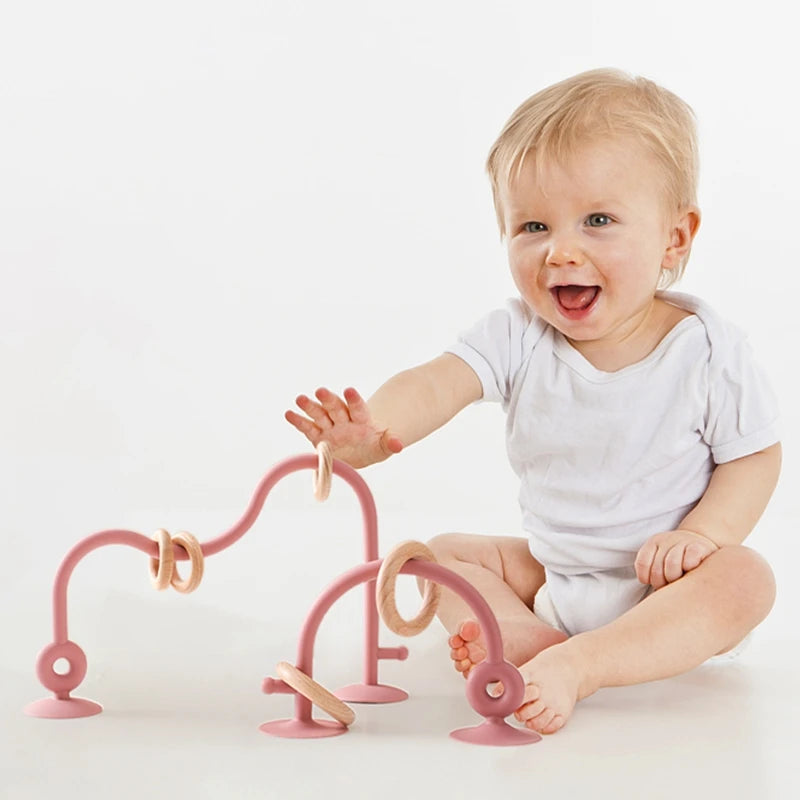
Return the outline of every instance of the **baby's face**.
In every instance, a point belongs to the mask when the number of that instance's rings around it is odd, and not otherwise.
[[[654,295],[662,267],[675,268],[681,256],[675,254],[677,215],[667,213],[662,174],[653,156],[633,141],[624,140],[585,145],[565,164],[546,162],[538,172],[533,158],[527,159],[519,176],[501,193],[511,271],[522,297],[537,314],[561,331],[580,351],[583,344],[613,347],[623,340],[646,331],[655,300]]]

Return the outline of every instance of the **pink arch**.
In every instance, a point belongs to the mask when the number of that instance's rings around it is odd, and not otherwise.
[[[133,547],[153,558],[158,558],[158,547],[155,541],[137,532],[119,529],[110,529],[90,535],[82,540],[67,553],[58,570],[54,582],[52,599],[54,643],[42,652],[52,651],[53,645],[65,645],[68,641],[68,605],[67,601],[69,581],[78,563],[91,552],[103,546],[122,545]],[[291,457],[275,465],[259,483],[249,504],[242,517],[228,531],[200,545],[204,556],[211,556],[229,547],[241,538],[255,523],[271,490],[281,479],[294,472],[305,469],[317,469],[319,456],[312,454]],[[362,510],[365,556],[365,561],[373,561],[378,558],[377,513],[373,497],[366,483],[352,467],[340,461],[333,461],[333,473],[347,482],[357,495]],[[374,600],[365,602],[366,626],[365,678],[366,683],[377,683],[378,639],[378,616]],[[185,561],[189,556],[181,546],[175,546],[175,559]],[[68,691],[58,693],[61,698],[69,695]],[[69,691],[75,689],[82,677]]]

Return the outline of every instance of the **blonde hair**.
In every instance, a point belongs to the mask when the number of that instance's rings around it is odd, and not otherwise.
[[[674,94],[645,78],[632,76],[616,69],[599,69],[582,73],[555,84],[531,96],[515,110],[491,148],[486,165],[492,188],[495,209],[502,238],[506,235],[501,197],[502,188],[519,174],[527,157],[535,157],[537,168],[549,159],[563,162],[581,146],[598,136],[628,137],[640,143],[653,155],[660,166],[664,181],[663,190],[668,212],[678,213],[696,204],[699,164],[695,116],[690,106]],[[688,253],[675,270],[664,270],[658,285],[663,288],[679,279],[688,260]]]

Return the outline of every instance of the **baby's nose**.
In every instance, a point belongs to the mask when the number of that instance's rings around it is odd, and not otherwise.
[[[561,266],[579,265],[583,263],[583,257],[581,251],[574,243],[564,239],[553,242],[547,253],[547,258],[546,262],[548,266],[560,267]]]

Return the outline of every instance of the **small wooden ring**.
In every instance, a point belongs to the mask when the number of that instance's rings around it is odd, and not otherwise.
[[[336,720],[347,726],[353,723],[356,716],[350,707],[310,677],[288,662],[279,662],[276,667],[277,674],[287,685],[316,705]]]
[[[405,620],[399,613],[396,606],[395,593],[396,577],[406,562],[412,559],[419,559],[436,563],[436,559],[430,549],[421,542],[410,540],[396,546],[383,561],[378,573],[376,592],[378,608],[382,619],[389,629],[400,635],[411,636],[418,634],[426,628],[434,617],[441,593],[440,585],[430,581],[426,582],[423,605],[418,615],[411,620]]]
[[[152,537],[158,543],[159,553],[158,558],[150,558],[150,575],[154,588],[159,591],[167,589],[170,585],[174,569],[174,550],[171,539],[168,532],[164,529],[158,529]]]
[[[172,539],[173,543],[183,546],[189,556],[191,564],[191,573],[187,579],[181,579],[176,562],[172,573],[171,584],[176,591],[187,594],[193,591],[199,586],[203,576],[204,568],[204,559],[201,547],[197,539],[192,534],[184,531],[175,534]]]
[[[332,469],[333,461],[331,449],[329,443],[322,441],[317,445],[318,463],[318,468],[314,471],[313,480],[314,494],[317,501],[322,502],[326,500],[329,495],[331,487]]]

